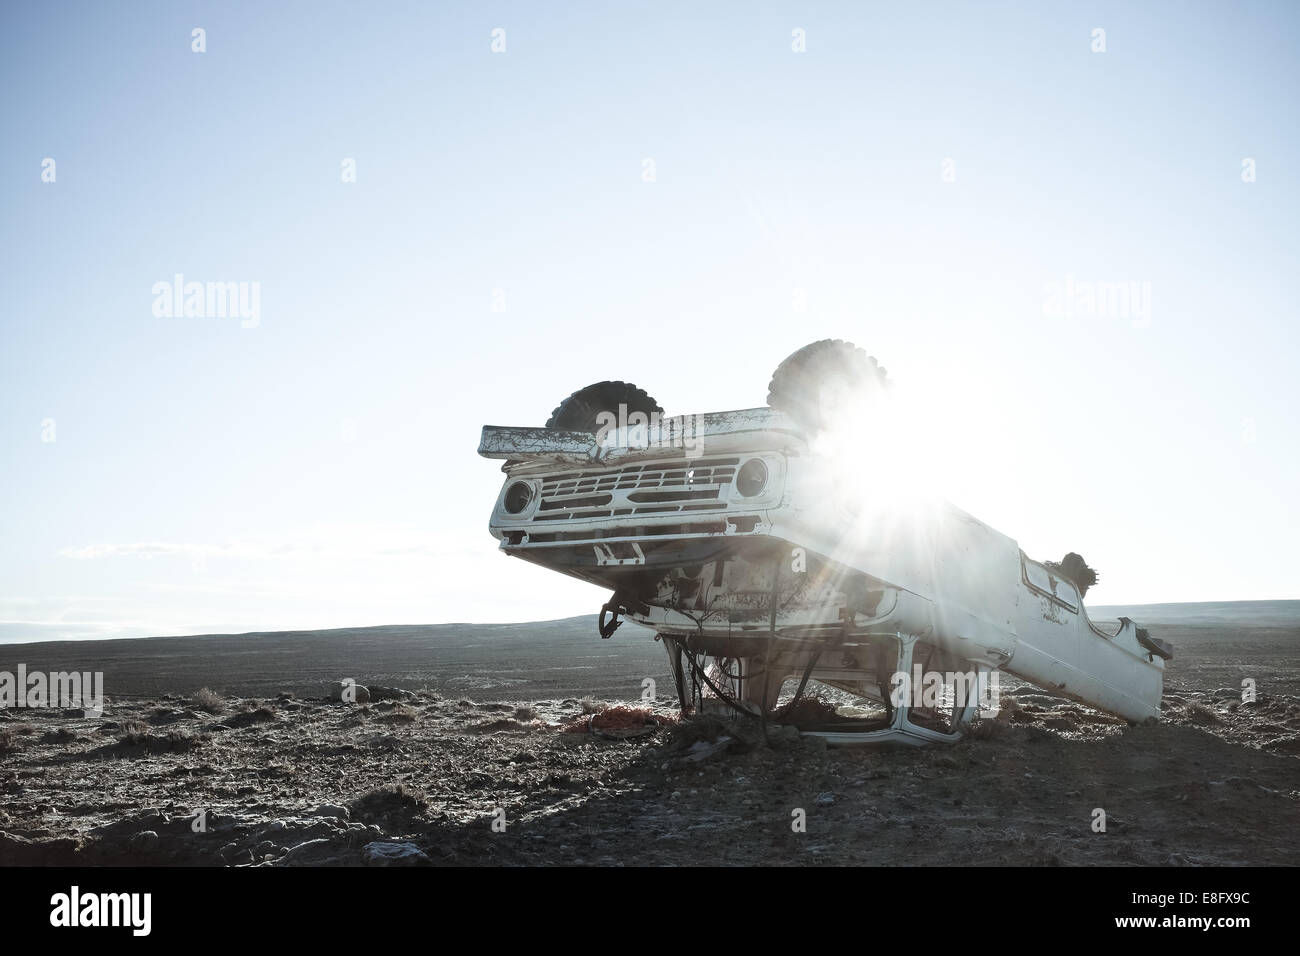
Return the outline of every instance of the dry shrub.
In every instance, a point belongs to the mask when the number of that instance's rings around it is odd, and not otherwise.
[[[20,735],[16,727],[10,726],[0,726],[0,754],[9,753],[18,750],[18,739]]]
[[[83,735],[72,728],[66,727],[62,727],[47,732],[41,737],[41,742],[45,744],[60,744],[73,742],[83,739]]]
[[[143,743],[150,738],[150,726],[145,722],[137,718],[127,718],[120,723],[119,728],[121,735],[119,739],[119,744],[129,746],[135,746]]]
[[[160,749],[171,751],[178,751],[183,752],[191,750],[201,745],[203,738],[196,736],[185,730],[169,731],[160,743]]]
[[[402,784],[384,786],[371,790],[347,804],[353,821],[378,822],[395,819],[408,819],[421,816],[428,808],[429,802],[424,793]]]
[[[583,733],[589,730],[614,732],[640,730],[650,726],[666,726],[675,722],[676,718],[657,714],[648,707],[632,707],[625,705],[605,706],[594,713],[575,717],[560,728],[562,733]]]
[[[276,721],[278,716],[275,710],[265,705],[261,705],[250,709],[246,709],[232,716],[223,722],[224,726],[234,729],[246,727],[255,724]]]
[[[399,704],[392,707],[390,711],[385,715],[384,719],[391,721],[408,723],[413,722],[417,719],[419,715],[418,711],[414,708],[404,704]]]
[[[225,702],[222,696],[205,686],[195,693],[190,701],[191,707],[212,714],[219,714],[225,710]]]

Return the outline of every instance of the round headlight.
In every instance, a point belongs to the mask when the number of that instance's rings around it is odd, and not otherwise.
[[[762,493],[766,486],[768,478],[768,468],[763,460],[755,458],[748,461],[741,467],[736,477],[736,488],[743,497],[753,497]]]
[[[514,515],[522,512],[530,503],[532,496],[532,489],[528,483],[521,481],[516,481],[507,488],[504,498],[504,507],[507,513]]]

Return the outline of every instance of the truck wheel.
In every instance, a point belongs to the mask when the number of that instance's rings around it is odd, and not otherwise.
[[[862,390],[883,390],[886,386],[886,370],[862,349],[844,340],[828,339],[811,343],[794,352],[778,366],[770,382],[767,402],[770,407],[787,413],[804,425],[815,428],[822,424],[823,399],[833,401],[834,394]]]
[[[651,396],[633,384],[619,381],[605,381],[588,386],[573,393],[556,407],[545,427],[565,430],[596,432],[600,426],[597,417],[601,412],[609,412],[619,419],[621,406],[626,406],[626,414],[637,412],[662,414],[663,410]]]

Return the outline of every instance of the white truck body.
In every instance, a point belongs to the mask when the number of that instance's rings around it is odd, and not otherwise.
[[[1126,619],[1113,634],[1090,622],[1077,587],[1052,569],[1027,557],[1013,540],[946,502],[901,505],[873,482],[871,467],[847,475],[812,448],[799,427],[780,411],[758,408],[665,420],[655,431],[632,428],[604,436],[539,428],[484,427],[479,454],[505,460],[506,480],[489,525],[504,552],[614,590],[613,608],[670,640],[740,662],[741,674],[754,658],[765,662],[743,697],[769,709],[783,681],[807,667],[815,679],[846,682],[865,696],[881,699],[888,689],[869,664],[866,648],[886,636],[898,640],[898,671],[911,672],[913,645],[931,648],[960,670],[1003,670],[1038,686],[1135,722],[1159,715],[1167,648]],[[951,732],[928,732],[894,711],[876,736],[913,742],[951,738]],[[748,472],[767,478],[757,493],[743,494],[736,475],[755,458]],[[833,642],[839,662],[810,651]],[[514,514],[505,506],[523,498],[527,487],[527,505]]]

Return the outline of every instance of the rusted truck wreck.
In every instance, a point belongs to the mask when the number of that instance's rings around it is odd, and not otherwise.
[[[771,382],[767,407],[669,418],[644,391],[623,382],[603,382],[575,392],[555,410],[545,428],[484,426],[479,454],[504,461],[505,478],[489,526],[508,554],[611,590],[600,616],[600,636],[609,638],[623,617],[653,629],[665,646],[683,707],[725,704],[767,716],[777,707],[785,682],[797,680],[796,703],[811,679],[849,693],[861,702],[799,725],[839,744],[890,742],[917,744],[958,740],[977,713],[989,707],[989,678],[1000,671],[1133,722],[1158,716],[1168,647],[1125,618],[1113,634],[1091,622],[1081,599],[1096,576],[1076,554],[1057,564],[1032,560],[1009,538],[944,501],[902,506],[882,474],[896,466],[875,425],[889,388],[883,370],[860,349],[835,339],[806,345],[781,364]]]

